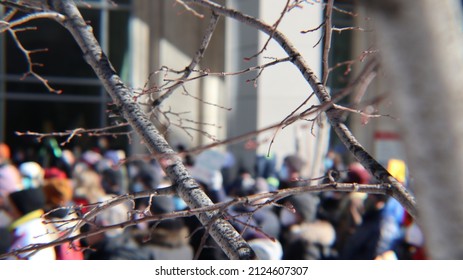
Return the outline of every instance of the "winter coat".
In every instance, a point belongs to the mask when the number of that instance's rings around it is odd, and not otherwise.
[[[43,220],[44,219],[40,217],[44,214],[43,210],[35,210],[25,215],[13,222],[9,229],[13,232],[12,243],[9,251],[11,251],[25,247],[32,244],[44,243],[48,243],[52,241],[52,239],[48,233],[49,231]],[[29,252],[17,254],[19,259],[40,260],[55,260],[56,256],[55,251],[52,246],[33,253]]]

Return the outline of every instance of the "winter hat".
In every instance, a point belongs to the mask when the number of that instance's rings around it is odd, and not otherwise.
[[[65,172],[60,169],[56,167],[51,167],[46,169],[45,168],[44,178],[47,179],[56,178],[63,179],[67,179],[67,176]]]
[[[44,171],[42,167],[37,162],[29,161],[30,162],[25,162],[20,165],[19,168],[20,173],[22,178],[22,181],[24,189],[35,188],[42,186],[44,178]]]
[[[284,162],[289,169],[295,172],[301,172],[302,168],[303,168],[305,163],[299,156],[295,155],[289,155],[291,156],[287,156],[284,160]]]
[[[269,236],[274,238],[278,238],[280,235],[281,230],[281,226],[280,221],[276,213],[274,212],[269,208],[265,208],[258,211],[254,214],[255,219],[256,219],[258,224],[264,233]]]
[[[104,158],[105,158],[111,161],[112,164],[115,165],[119,164],[120,162],[126,158],[125,153],[123,150],[109,150],[104,154]]]
[[[150,210],[152,214],[160,214],[169,213],[175,211],[175,205],[174,201],[172,197],[162,196],[156,196],[151,199],[151,205]]]
[[[350,183],[369,184],[372,177],[368,171],[359,163],[355,162],[349,165],[349,171],[347,177],[347,182]]]
[[[23,188],[21,181],[21,176],[18,170],[15,166],[11,165],[5,165],[0,168],[0,196],[6,197],[11,193],[17,191],[24,189]]]
[[[100,172],[101,176],[101,183],[104,189],[107,194],[113,194],[118,195],[123,193],[124,179],[124,174],[120,171],[122,170],[115,170],[111,168],[106,168],[108,169],[105,169]]]
[[[45,196],[42,188],[30,188],[32,189],[27,189],[19,191],[14,192],[9,195],[9,198],[11,202],[18,210],[22,215],[24,215],[36,210],[43,209],[45,206]]]
[[[54,206],[60,206],[65,204],[72,200],[73,194],[73,189],[71,183],[68,179],[54,178],[45,181],[44,188],[43,186],[43,191],[45,195],[47,204]]]
[[[288,200],[293,206],[295,210],[302,218],[306,222],[313,222],[316,218],[317,211],[319,203],[319,198],[309,193],[301,193],[303,194],[294,195],[288,198]]]
[[[91,167],[94,166],[103,158],[101,154],[97,152],[90,150],[88,150],[84,152],[81,157],[81,161],[85,163],[89,166]]]
[[[259,238],[248,241],[248,243],[255,253],[260,260],[281,260],[281,259],[283,255],[283,251],[281,243],[277,240],[273,240],[265,238]]]

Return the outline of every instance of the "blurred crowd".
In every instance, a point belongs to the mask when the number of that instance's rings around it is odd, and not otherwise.
[[[166,214],[187,209],[187,205],[177,196],[160,196],[141,198],[106,209],[78,229],[74,228],[82,216],[98,204],[118,195],[168,187],[170,182],[156,161],[152,159],[128,159],[122,150],[104,149],[100,147],[79,152],[57,149],[50,160],[34,160],[18,157],[14,158],[8,145],[0,142],[0,254],[15,252],[9,259],[54,259],[67,260],[119,259],[128,260],[223,259],[227,258],[195,216],[165,219],[161,221],[141,222],[129,227],[116,227],[100,232],[100,228],[155,214]],[[317,259],[321,260],[338,259],[425,259],[424,241],[420,229],[397,201],[384,195],[355,192],[331,192],[303,193],[272,202],[262,201],[253,204],[232,206],[224,214],[254,250],[259,258],[276,260]],[[278,167],[275,157],[258,156],[255,166],[238,166],[231,152],[216,162],[213,152],[202,156],[185,155],[185,147],[177,146],[178,151],[191,174],[214,202],[220,202],[239,197],[294,187],[303,177],[303,170],[307,163],[297,155],[287,155]],[[366,184],[375,182],[374,178],[357,162],[346,164],[341,155],[332,150],[327,153],[324,164],[324,172],[339,182]],[[402,183],[407,184],[406,167],[401,160],[389,160],[387,169]],[[54,245],[38,251],[33,246],[50,243]],[[83,237],[67,243],[65,238],[79,235]],[[14,251],[25,248],[32,250]]]

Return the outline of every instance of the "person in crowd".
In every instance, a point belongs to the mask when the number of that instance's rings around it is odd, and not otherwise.
[[[403,206],[398,201],[391,197],[386,200],[382,215],[380,230],[380,238],[378,244],[377,253],[380,258],[381,255],[392,256],[396,258],[404,258],[405,256],[399,256],[402,250],[401,246],[406,246],[407,242],[405,241],[407,229],[407,225],[405,225],[406,219],[406,212]],[[405,186],[407,187],[407,168],[405,162],[399,159],[389,159],[387,165],[387,169],[390,174]]]
[[[320,199],[319,212],[319,216],[323,217],[323,219],[328,221],[335,226],[337,225],[339,218],[340,213],[339,209],[343,207],[344,199],[346,194],[342,192],[330,191],[326,191],[319,194]],[[320,181],[321,184],[328,183],[332,180],[339,182],[345,182],[348,172],[347,168],[343,161],[341,154],[334,149],[330,149],[327,154],[324,160],[324,177]],[[337,237],[337,242],[343,237],[338,234]]]
[[[306,163],[302,158],[297,155],[289,155],[284,158],[283,163],[280,169],[279,176],[280,184],[279,188],[281,189],[290,188],[292,183],[297,180],[302,178],[302,171]]]
[[[75,173],[74,176],[75,189],[74,190],[74,198],[79,200],[84,205],[94,204],[110,198],[105,192],[103,187],[102,187],[99,174],[95,170],[86,169],[88,170],[83,170],[79,173]]]
[[[148,260],[149,256],[146,251],[142,249],[134,238],[127,229],[116,230],[110,230],[103,233],[99,233],[88,237],[83,240],[84,245],[88,246],[90,249],[84,251],[84,260]],[[112,210],[112,208],[100,215],[98,215],[95,225],[81,229],[84,232],[90,231],[101,226],[107,226],[114,223],[123,222],[126,220],[116,220],[115,217],[121,217],[121,213],[113,213],[119,210]]]
[[[43,217],[54,227],[54,231],[50,233],[55,240],[61,237],[63,233],[75,226],[79,217],[76,213],[73,201],[73,187],[71,181],[67,177],[64,171],[59,172],[53,168],[54,172],[47,172],[45,178],[43,189],[46,198],[45,209],[46,213]],[[75,240],[75,241],[62,244],[56,246],[55,249],[56,256],[58,260],[83,260],[83,252],[80,240]],[[79,230],[75,230],[71,236],[79,234]]]
[[[303,194],[293,195],[277,202],[283,205],[286,205],[294,210],[287,209],[283,207],[279,209],[279,216],[282,227],[282,231],[280,238],[283,248],[283,259],[327,259],[334,258],[335,253],[332,249],[334,243],[336,239],[336,234],[334,228],[330,222],[318,215],[319,211],[319,198],[318,194],[308,193],[301,193]],[[280,171],[280,189],[292,188],[295,181],[302,179],[302,171],[305,165],[304,160],[296,155],[291,155],[284,158],[283,164]]]
[[[428,258],[426,252],[425,241],[423,233],[421,229],[416,222],[407,211],[404,219],[402,231],[403,231],[403,238],[400,242],[397,247],[394,251],[396,254],[398,259],[411,260],[425,260]]]
[[[326,155],[325,159],[324,160],[324,166],[325,174],[329,171],[334,171],[337,178],[334,178],[338,181],[343,181],[345,178],[345,172],[347,168],[344,163],[342,159],[342,156],[334,150],[329,150]]]
[[[76,157],[73,151],[69,149],[63,149],[62,154],[60,160],[55,167],[61,170],[65,173],[67,178],[71,178],[73,170],[76,163]]]
[[[378,245],[381,235],[381,227],[382,213],[388,196],[375,194],[369,194],[365,201],[365,208],[364,213],[362,216],[362,222],[358,225],[353,233],[349,236],[348,236],[344,245],[340,250],[340,259],[353,260],[374,260],[379,254],[378,249]]]
[[[403,238],[401,229],[405,213],[403,207],[393,198],[385,195],[373,194],[362,194],[353,192],[348,197],[348,202],[345,211],[344,237],[344,243],[338,247],[341,259],[398,259],[396,251]],[[374,182],[369,173],[358,163],[354,163],[349,166],[348,182],[363,184]],[[402,175],[394,171],[395,167],[388,166],[388,170],[401,180]],[[338,228],[342,232],[342,219]],[[404,170],[402,161],[400,170]],[[393,162],[399,163],[395,159]]]
[[[129,163],[128,169],[129,185],[129,192],[138,192],[146,190],[150,190],[158,188],[161,182],[162,175],[160,170],[154,165],[147,161],[143,160],[134,160]]]
[[[270,204],[266,205],[266,199],[253,202],[253,205],[248,204],[241,204],[233,206],[228,211],[229,219],[232,224],[255,251],[257,258],[267,260],[278,260],[282,258],[283,254],[283,249],[279,240],[281,229],[280,221],[274,210],[274,206]],[[233,194],[239,197],[243,197],[260,193],[269,192],[269,187],[265,178],[260,177],[253,180],[254,184],[250,185],[244,184],[236,185]]]
[[[128,186],[128,177],[126,165],[121,164],[126,158],[124,150],[108,150],[104,152],[103,156],[96,165],[96,169],[98,173],[102,176],[102,183],[105,190],[108,194],[121,195],[126,193],[129,191]]]
[[[141,248],[146,251],[149,259],[158,260],[189,260],[193,259],[194,255],[193,247],[189,244],[190,240],[190,233],[183,218],[176,218],[172,219],[166,219],[159,221],[150,222],[148,227],[144,230],[136,230],[133,232]],[[153,215],[160,215],[170,213],[175,211],[175,203],[172,197],[162,196],[158,196],[151,199],[150,212]]]
[[[225,186],[229,186],[227,185],[231,184],[235,177],[234,175],[236,171],[235,172],[234,168],[236,164],[236,159],[234,155],[231,151],[227,150],[225,153],[225,156],[223,164],[220,171],[223,179],[223,185]]]
[[[130,177],[129,180],[130,182],[129,189],[131,193],[135,193],[143,191],[156,190],[159,186],[160,188],[161,180],[159,173],[153,165],[146,161],[142,160],[137,160],[130,163],[129,170]],[[141,212],[145,212],[149,208],[150,202],[150,197],[145,197],[143,198],[139,198],[135,200],[135,210]],[[146,223],[136,225],[139,227],[145,227]]]
[[[225,187],[225,191],[228,196],[232,197],[239,196],[236,194],[241,193],[250,192],[254,187],[256,183],[256,181],[249,170],[243,167],[242,166],[239,170],[237,178],[234,179],[231,184]]]
[[[147,259],[147,255],[141,251],[137,243],[127,230],[120,228],[115,228],[96,234],[90,235],[83,240],[83,246],[88,246],[93,249],[84,251],[84,258],[92,260],[116,260]],[[96,171],[89,169],[76,174],[75,181],[75,196],[86,202],[82,207],[88,207],[87,210],[92,208],[101,203],[112,198],[113,196],[106,194],[102,185],[100,176]],[[82,228],[81,232],[90,232],[101,227],[113,225],[128,221],[130,209],[128,204],[121,204],[102,210],[96,217],[94,222],[89,224]]]
[[[43,217],[46,198],[41,187],[18,190],[11,192],[8,197],[10,214],[13,219],[12,223],[9,227],[13,236],[9,252],[24,248],[33,244],[39,244],[48,243],[53,240],[49,233],[54,230],[47,225]],[[16,258],[20,259],[39,260],[55,260],[56,258],[55,250],[51,247],[40,250],[15,254],[14,254]]]
[[[278,175],[276,169],[277,157],[273,153],[269,155],[257,155],[255,168],[256,170],[256,177],[265,178],[271,191],[278,189],[279,185]]]
[[[30,161],[19,164],[19,168],[20,173],[22,180],[23,189],[36,188],[43,186],[44,180],[45,172],[41,165],[38,163],[33,161]]]
[[[366,193],[353,192],[351,193],[342,193],[340,196],[339,208],[334,223],[337,233],[336,248],[338,252],[341,252],[347,241],[354,233],[362,223],[364,212],[364,203],[367,197]],[[371,176],[365,168],[359,162],[354,162],[349,165],[347,175],[343,182],[350,183],[366,184],[371,183]]]
[[[11,153],[10,149],[8,145],[4,143],[0,143],[0,197],[1,201],[0,202],[4,202],[7,196],[7,194],[19,189],[22,188],[22,182],[20,173],[17,167],[13,165],[10,161],[11,157]]]
[[[11,162],[11,154],[10,147],[4,143],[0,143],[0,253],[5,253],[9,248],[11,241],[11,236],[8,227],[12,221],[10,214],[9,216],[8,201],[8,197],[9,193],[22,189],[22,182],[20,173],[18,169]]]
[[[285,222],[286,227],[282,235],[282,239],[284,254],[283,258],[292,260],[301,259],[311,260],[332,259],[336,257],[336,252],[332,249],[336,238],[336,233],[334,228],[331,223],[318,217],[317,212],[318,214],[319,199],[317,195],[310,193],[303,193],[289,197],[288,201],[294,209],[294,213],[289,211],[282,212],[282,218]]]
[[[73,169],[73,173],[71,177],[76,176],[74,175],[83,172],[81,171],[87,170],[91,170],[98,171],[98,165],[104,157],[98,151],[90,150],[85,150],[77,159],[74,165]]]
[[[187,168],[191,174],[192,178],[196,180],[204,191],[210,198],[214,203],[225,201],[227,197],[226,191],[223,184],[223,178],[219,168],[215,169],[211,169],[202,165],[197,163],[196,159],[187,155],[185,162]]]
[[[280,189],[284,189],[293,187],[294,182],[301,179],[301,172],[303,167],[305,163],[299,156],[295,155],[291,155],[285,157],[282,165],[279,172],[279,178],[280,182],[279,187]],[[276,213],[279,217],[283,232],[286,231],[291,225],[295,223],[295,216],[292,211],[283,207],[284,208],[275,208]],[[278,201],[279,204],[284,205],[292,205],[292,202],[289,200],[292,200],[293,196],[287,197]]]

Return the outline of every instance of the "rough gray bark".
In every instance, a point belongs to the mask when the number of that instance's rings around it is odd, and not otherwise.
[[[414,189],[420,208],[420,216],[419,220],[424,232],[429,256],[434,259],[463,259],[463,141],[463,109],[463,81],[461,74],[463,67],[463,51],[461,3],[457,0],[438,1],[428,0],[388,0],[363,1],[373,12],[377,27],[377,35],[383,63],[391,80],[391,90],[394,94],[392,99],[398,107],[406,145],[408,160],[414,181]]]
[[[69,0],[53,1],[54,9],[66,17],[61,23],[72,35],[82,50],[87,63],[91,66],[111,97],[126,119],[140,136],[149,150],[158,160],[166,173],[174,184],[179,195],[191,209],[213,205],[209,198],[192,178],[179,157],[159,133],[153,123],[147,118],[133,98],[132,92],[118,76],[93,34],[91,26],[86,24],[74,2]],[[208,228],[210,234],[230,259],[252,259],[256,256],[250,247],[230,223],[221,218],[219,210],[196,214],[203,225]]]

